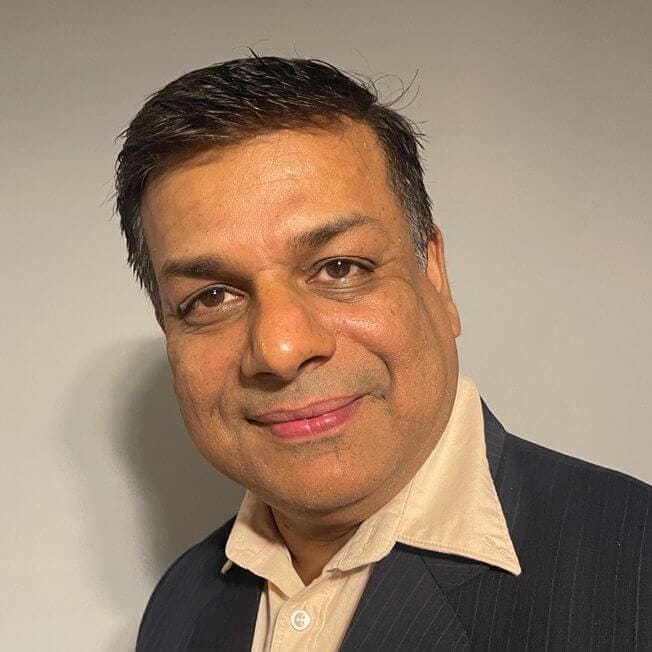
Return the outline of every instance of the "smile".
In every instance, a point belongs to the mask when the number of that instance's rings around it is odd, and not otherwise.
[[[279,411],[257,416],[252,422],[263,426],[275,437],[285,441],[298,439],[315,438],[332,431],[348,422],[358,407],[360,396],[354,396],[324,401],[296,410],[289,410]]]

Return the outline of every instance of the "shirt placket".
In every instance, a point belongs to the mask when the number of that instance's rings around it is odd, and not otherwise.
[[[317,647],[317,636],[323,628],[329,602],[332,597],[333,588],[327,578],[323,578],[318,582],[306,588],[292,598],[285,601],[277,615],[270,648],[271,652],[304,651],[321,649],[325,650],[324,646]]]

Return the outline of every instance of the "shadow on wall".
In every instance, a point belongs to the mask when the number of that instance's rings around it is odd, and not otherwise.
[[[62,406],[65,461],[75,498],[79,502],[84,540],[83,546],[95,595],[104,603],[108,611],[121,622],[122,637],[133,638],[135,624],[156,581],[179,554],[217,528],[237,511],[244,491],[209,465],[195,448],[186,432],[178,409],[162,338],[114,344],[92,357],[67,395],[71,398]]]
[[[123,426],[118,434],[122,438],[124,458],[146,501],[151,538],[151,551],[156,569],[165,570],[180,553],[218,527],[236,512],[242,498],[243,490],[212,467],[195,448],[184,426],[172,386],[172,379],[163,342],[158,340],[143,345],[136,357],[140,359],[135,370],[130,363],[125,372],[129,375],[144,373],[141,383],[126,396]]]

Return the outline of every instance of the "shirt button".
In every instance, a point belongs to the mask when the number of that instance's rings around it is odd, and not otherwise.
[[[298,631],[304,631],[311,625],[312,619],[310,615],[307,611],[299,609],[292,612],[290,619],[291,624],[294,629]]]

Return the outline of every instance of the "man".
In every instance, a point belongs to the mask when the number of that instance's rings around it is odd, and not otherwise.
[[[177,560],[157,586],[144,615],[137,644],[140,651],[193,650],[650,649],[649,538],[645,537],[650,488],[635,479],[550,451],[506,433],[481,400],[473,381],[459,375],[456,345],[461,323],[447,281],[442,233],[433,224],[418,153],[419,135],[405,118],[379,103],[370,88],[322,62],[252,57],[190,72],[152,96],[127,129],[117,168],[117,204],[131,264],[149,294],[165,336],[176,392],[188,431],[202,454],[219,470],[249,489],[237,516]]]

